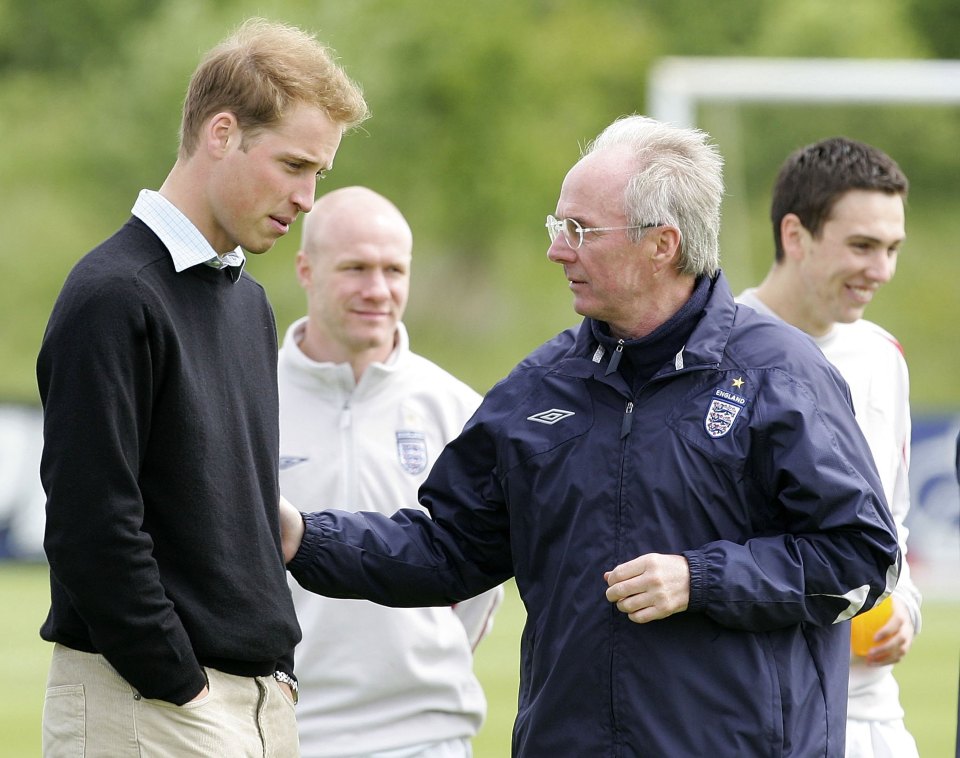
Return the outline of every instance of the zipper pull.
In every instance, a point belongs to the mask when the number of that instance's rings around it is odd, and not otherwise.
[[[621,432],[620,439],[624,439],[630,433],[632,425],[632,416],[634,408],[634,403],[629,400],[626,406],[621,428]]]
[[[614,352],[611,356],[605,375],[606,376],[616,372],[622,356],[624,345],[624,340],[620,339]]]

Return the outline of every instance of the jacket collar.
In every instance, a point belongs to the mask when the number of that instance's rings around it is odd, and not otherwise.
[[[400,369],[409,354],[409,337],[403,322],[398,322],[394,349],[385,362],[375,362],[369,365],[362,375],[359,383],[354,380],[353,371],[350,365],[346,363],[322,362],[314,361],[303,353],[298,344],[299,336],[305,325],[307,317],[302,317],[288,326],[279,355],[280,365],[299,381],[307,383],[312,386],[335,388],[347,394],[356,392],[366,394],[373,392],[389,379],[391,375]]]
[[[736,306],[730,287],[723,273],[719,271],[711,283],[711,291],[701,318],[684,347],[674,358],[673,362],[657,372],[656,377],[687,369],[716,367],[721,363],[734,321]],[[580,378],[592,377],[606,383],[618,386],[625,385],[622,381],[612,381],[613,374],[604,378],[610,359],[610,351],[596,339],[591,328],[590,319],[585,319],[577,328],[574,346],[558,367],[563,373]]]

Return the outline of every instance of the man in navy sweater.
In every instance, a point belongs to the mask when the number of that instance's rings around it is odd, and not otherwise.
[[[67,279],[50,318],[36,368],[44,412],[44,448],[40,473],[47,496],[45,546],[51,573],[51,608],[40,635],[54,644],[43,718],[43,754],[230,756],[297,755],[293,650],[301,635],[285,577],[277,520],[278,464],[277,340],[273,315],[262,288],[243,270],[244,252],[265,253],[314,202],[317,177],[330,168],[344,132],[367,117],[364,98],[321,43],[299,29],[252,18],[206,56],[194,74],[185,100],[178,159],[158,192],[142,191],[125,226],[79,261]]]

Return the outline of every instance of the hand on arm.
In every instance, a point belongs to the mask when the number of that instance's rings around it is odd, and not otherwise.
[[[609,585],[605,595],[609,602],[616,604],[618,609],[627,614],[631,621],[642,623],[664,618],[687,609],[690,595],[690,574],[688,562],[683,556],[651,553],[639,557],[618,566],[603,576]]]
[[[282,550],[285,563],[289,563],[297,553],[301,544],[305,528],[301,513],[281,495],[279,503]]]

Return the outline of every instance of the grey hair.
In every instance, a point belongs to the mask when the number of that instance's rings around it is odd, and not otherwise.
[[[720,210],[724,189],[722,173],[723,159],[707,133],[697,129],[680,127],[638,115],[629,115],[614,121],[583,149],[583,156],[613,147],[627,146],[637,162],[635,172],[627,183],[624,194],[624,211],[630,225],[659,223],[675,226],[680,230],[682,240],[678,268],[680,274],[713,276],[720,267],[719,242]],[[638,241],[644,230],[633,230],[634,239]]]

